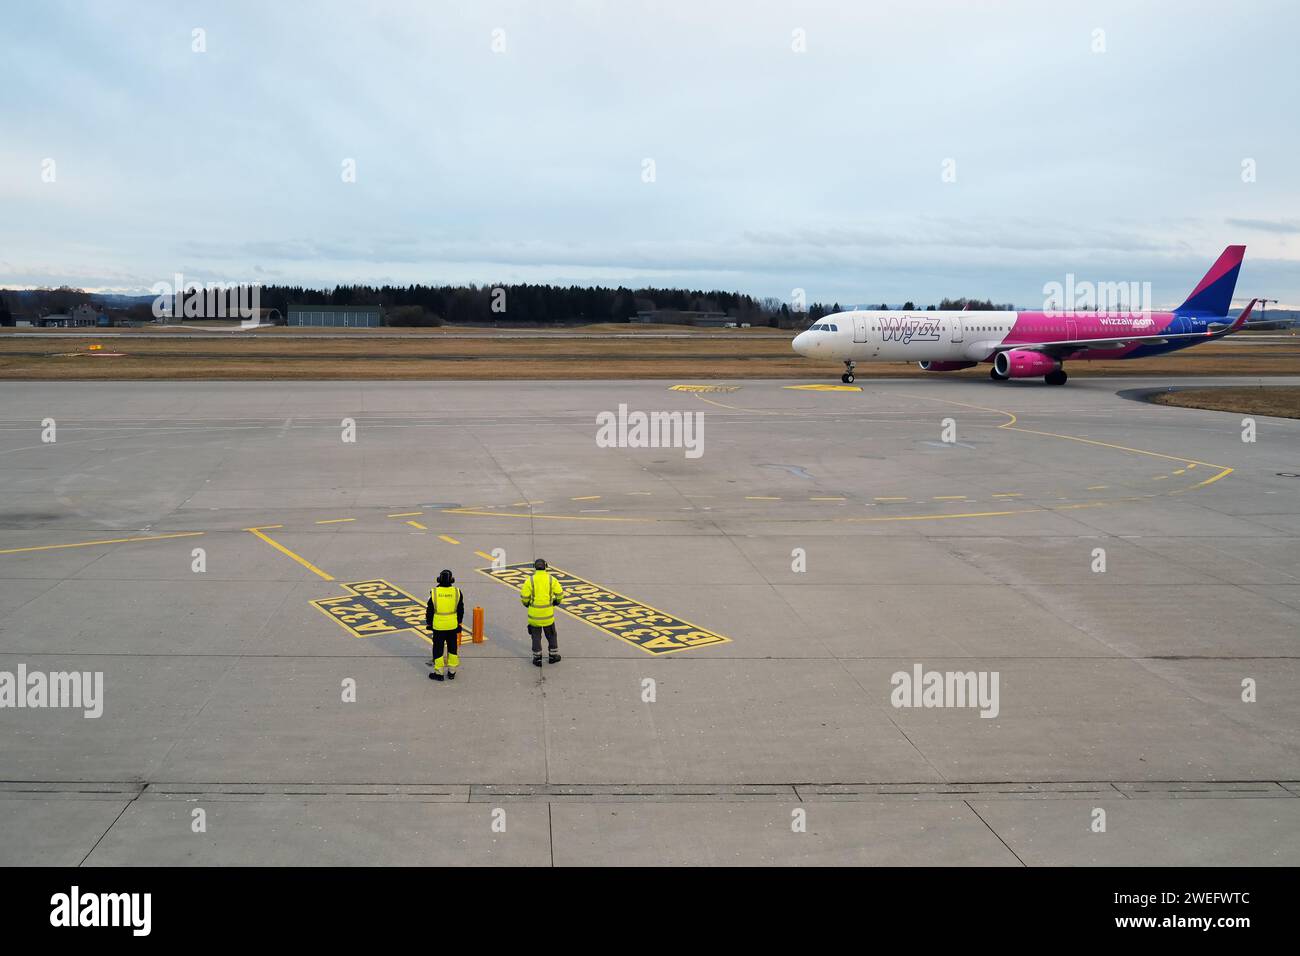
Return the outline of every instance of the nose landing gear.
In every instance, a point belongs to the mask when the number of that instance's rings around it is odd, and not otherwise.
[[[846,384],[852,384],[854,381],[854,374],[855,362],[847,360],[844,362],[846,369],[845,373],[841,377],[842,382]]]

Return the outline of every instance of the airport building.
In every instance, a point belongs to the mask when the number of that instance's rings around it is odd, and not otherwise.
[[[375,327],[384,325],[383,310],[381,306],[290,304],[287,311],[287,326],[350,327]]]

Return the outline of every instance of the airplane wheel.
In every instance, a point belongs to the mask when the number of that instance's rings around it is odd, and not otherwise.
[[[1057,386],[1065,384],[1068,378],[1066,371],[1059,369],[1050,373],[1045,376],[1045,384],[1050,385]]]
[[[849,373],[844,373],[841,377],[842,382],[846,384],[852,384],[855,379],[853,374]]]

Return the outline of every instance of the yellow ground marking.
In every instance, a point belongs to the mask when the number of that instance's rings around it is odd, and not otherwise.
[[[771,501],[782,500],[780,497],[766,496],[745,496],[745,500],[762,500]]]
[[[443,513],[452,514],[551,520],[575,520],[625,522],[641,522],[651,520],[665,520],[642,518],[606,516],[572,515],[560,515],[463,509],[444,509]]]
[[[803,413],[786,412],[746,408],[729,405],[706,398],[697,393],[692,396],[698,400],[714,405],[731,410],[738,410],[756,414],[782,416],[794,415]]]
[[[592,495],[590,496],[585,496],[573,497],[569,500],[576,501],[583,501],[598,500],[603,496],[597,495]]]
[[[544,503],[544,500],[525,500],[523,501],[519,501],[512,503],[512,507],[532,506]]]
[[[409,520],[405,523],[420,530],[428,530],[426,526],[419,522],[414,520]]]
[[[244,529],[303,566],[325,580],[330,581],[336,580],[333,576],[322,570],[307,560],[265,534],[263,530],[284,527],[281,525],[248,528]]]
[[[964,500],[968,497],[960,494],[960,496],[934,496],[933,500],[939,501],[944,500]]]
[[[390,518],[411,517],[421,516],[424,514],[421,510],[416,512],[400,513],[386,515]]]
[[[357,519],[354,518],[342,518],[338,519],[333,519],[321,520],[314,522],[318,525],[353,522]]]
[[[1018,497],[1023,496],[1023,493],[994,493],[992,497],[999,498],[1003,498]]]
[[[206,532],[198,531],[194,532],[175,533],[159,535],[143,536],[49,545],[17,548],[0,550],[0,555],[103,545],[133,542],[162,540],[205,535]]]
[[[733,392],[738,390],[740,386],[734,385],[688,384],[679,384],[670,386],[670,390],[689,392]]]
[[[1173,474],[1178,475],[1184,474],[1186,471],[1185,467],[1184,469],[1178,469],[1173,472]]]
[[[494,560],[493,556],[489,554],[482,551],[475,551],[476,555],[487,560]]]
[[[902,501],[906,501],[911,500],[905,497],[877,497],[873,500],[880,501],[893,502]]]
[[[1095,485],[1093,486],[1088,486],[1087,490],[1103,490],[1109,487],[1105,485]]]
[[[441,540],[447,543],[455,545],[459,545],[461,542],[453,537],[443,534],[438,536]]]
[[[637,491],[635,492],[629,492],[628,495],[645,496],[650,496],[654,493],[646,491]]]
[[[809,384],[793,385],[782,386],[786,389],[797,390],[830,391],[851,391],[862,392],[862,387],[854,385]]]
[[[1214,476],[1195,485],[1174,491],[1168,494],[1180,494],[1203,487],[1218,481],[1232,473],[1234,469],[1230,467],[1183,457],[1120,445],[1081,437],[1019,427],[1015,427],[1018,419],[1012,412],[927,396],[916,396],[921,398],[958,406],[972,408],[1007,416],[1009,420],[996,427],[1022,433],[1054,438],[1177,462],[1189,469],[1202,465],[1207,467],[1221,469]]]
[[[816,501],[841,501],[848,500],[844,497],[840,496],[822,496],[818,497],[810,497],[809,500]]]
[[[559,568],[551,567],[550,571],[565,587],[567,607],[561,604],[555,606],[555,610],[655,656],[733,642],[728,637],[585,579]],[[525,577],[533,572],[530,565],[517,565],[505,568],[482,568],[477,571],[519,593],[521,586],[511,582],[508,577]],[[668,648],[654,645],[665,640],[682,642],[682,635],[657,633],[672,628],[710,639]],[[604,606],[602,610],[589,617],[572,609],[590,605]],[[652,642],[637,641],[647,630],[656,636]],[[635,624],[633,628],[625,631],[614,625]],[[649,615],[636,614],[628,605]],[[609,620],[610,616],[622,620]],[[599,599],[599,594],[609,595]]]
[[[1153,476],[1153,480],[1167,480],[1169,476],[1167,475],[1159,475]]]
[[[1047,510],[1039,508],[1031,508],[1020,510],[995,511],[954,514],[913,515],[876,517],[852,517],[839,520],[849,522],[880,522],[940,520],[964,518],[1003,516],[1032,513]]]

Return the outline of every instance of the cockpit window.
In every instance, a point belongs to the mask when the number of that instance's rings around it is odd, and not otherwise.
[[[834,332],[838,331],[838,329],[837,325],[833,324],[832,324],[828,326],[829,330]]]

